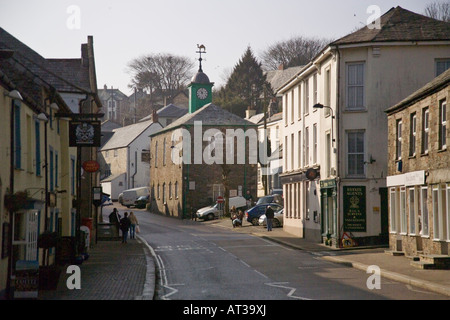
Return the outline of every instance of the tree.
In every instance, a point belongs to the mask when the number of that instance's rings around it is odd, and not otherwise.
[[[301,66],[306,64],[312,60],[330,41],[325,39],[313,38],[309,38],[301,36],[298,36],[291,39],[277,42],[270,46],[261,55],[263,65],[266,70],[276,70],[281,64],[285,67]]]
[[[436,1],[426,5],[424,13],[425,15],[434,19],[441,20],[446,22],[450,22],[450,2],[440,2]]]
[[[129,72],[133,75],[129,88],[145,89],[151,95],[155,93],[161,94],[165,98],[172,99],[174,95],[185,88],[192,75],[192,70],[194,63],[187,58],[166,53],[150,54],[132,60],[128,65]]]
[[[245,111],[248,107],[255,109],[258,107],[258,103],[268,85],[260,63],[256,59],[250,47],[248,47],[242,57],[236,65],[228,79],[226,85],[219,90],[215,97],[215,102],[231,112],[243,117],[245,116]]]

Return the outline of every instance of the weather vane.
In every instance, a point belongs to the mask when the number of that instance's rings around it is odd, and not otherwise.
[[[203,72],[202,67],[202,63],[203,59],[202,58],[202,54],[205,54],[206,53],[206,49],[204,45],[203,44],[201,45],[197,44],[197,48],[198,46],[199,51],[195,52],[198,53],[200,55],[199,62],[199,72]]]

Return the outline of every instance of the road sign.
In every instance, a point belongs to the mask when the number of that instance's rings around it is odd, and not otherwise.
[[[224,198],[221,196],[220,195],[217,199],[217,203],[224,203]]]

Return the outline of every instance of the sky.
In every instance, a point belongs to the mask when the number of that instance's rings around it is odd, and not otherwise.
[[[206,48],[203,64],[203,70],[217,88],[225,83],[226,75],[230,73],[249,45],[257,58],[272,44],[298,36],[337,39],[370,22],[378,12],[382,14],[397,6],[423,15],[425,5],[433,0],[308,0],[126,0],[0,0],[0,26],[22,42],[46,58],[81,58],[81,43],[87,43],[87,36],[93,36],[98,86],[119,89],[128,96],[131,92],[128,86],[132,77],[126,66],[130,61],[146,54],[167,53],[183,56],[194,61],[198,59],[197,44],[203,44]]]

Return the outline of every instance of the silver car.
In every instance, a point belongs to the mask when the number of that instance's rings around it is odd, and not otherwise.
[[[274,213],[273,227],[282,227],[283,225],[283,218],[284,208],[279,210]],[[259,225],[263,225],[264,227],[266,224],[266,216],[264,213],[259,219]]]

